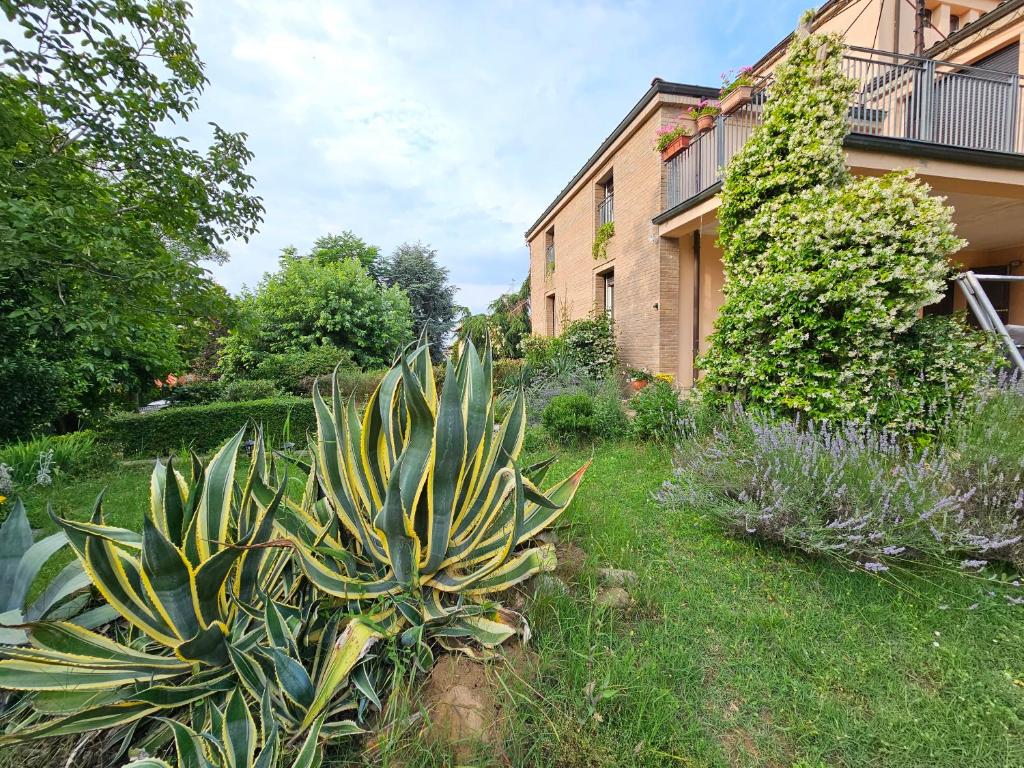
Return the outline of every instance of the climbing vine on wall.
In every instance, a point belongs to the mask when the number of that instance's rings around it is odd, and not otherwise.
[[[610,221],[603,224],[598,228],[592,248],[592,254],[595,260],[604,260],[607,256],[607,251],[608,243],[615,233],[614,221]]]
[[[965,244],[955,235],[951,209],[910,173],[894,173],[878,178],[855,178],[847,171],[843,149],[848,108],[856,83],[842,74],[842,45],[839,36],[798,34],[774,76],[762,123],[725,171],[719,233],[726,277],[724,305],[714,329],[709,350],[700,363],[705,372],[704,389],[712,397],[737,397],[778,410],[801,411],[815,418],[870,418],[897,429],[921,429],[972,386],[994,359],[990,340],[966,329],[961,318],[920,318],[920,308],[939,299],[951,274],[949,257]]]

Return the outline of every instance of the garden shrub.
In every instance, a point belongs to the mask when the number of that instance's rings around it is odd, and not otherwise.
[[[722,192],[719,235],[726,277],[725,300],[702,365],[704,392],[824,419],[880,419],[893,428],[912,430],[928,427],[929,415],[947,406],[946,396],[968,388],[993,359],[989,340],[954,326],[955,321],[920,320],[919,308],[938,300],[952,271],[948,258],[964,244],[954,234],[951,210],[908,172],[853,179],[846,167],[843,149],[849,100],[856,84],[841,73],[842,41],[835,35],[797,36],[775,75],[761,125],[728,166]],[[944,353],[928,359],[924,353],[938,346]]]
[[[740,536],[752,536],[816,555],[851,561],[867,572],[880,573],[918,561],[975,576],[994,560],[1024,569],[1024,458],[1002,454],[999,440],[1020,427],[1004,420],[1010,414],[1024,415],[1024,394],[1003,389],[989,392],[923,446],[865,422],[807,422],[800,417],[782,418],[751,412],[738,405],[727,410],[709,442],[684,448],[677,480],[662,495],[664,502],[701,505]],[[1009,578],[1004,596],[1011,602],[1024,602],[1020,579]],[[992,590],[994,582],[985,581],[984,590]]]
[[[48,485],[58,478],[82,477],[102,471],[112,466],[114,459],[109,447],[99,441],[96,432],[88,429],[77,432],[56,436],[41,436],[0,446],[0,480],[0,495],[8,495],[16,489],[24,489],[34,485]]]
[[[267,379],[239,379],[228,383],[222,390],[222,400],[233,402],[268,399],[282,394],[275,382]]]
[[[337,389],[346,397],[354,397],[357,402],[365,402],[380,382],[386,371],[380,370],[362,371],[356,368],[344,368],[337,371]],[[324,376],[319,379],[321,383],[321,392],[325,393],[331,386],[331,376]],[[305,391],[311,394],[314,380],[307,380],[308,387]],[[443,376],[440,382],[443,383]]]
[[[595,431],[594,399],[583,393],[556,395],[544,409],[542,415],[542,424],[550,436],[561,443],[572,444],[592,438]]]
[[[595,436],[605,440],[615,440],[628,435],[630,424],[621,400],[618,383],[612,376],[602,381],[594,398],[594,432]]]
[[[641,439],[660,441],[670,441],[679,439],[693,432],[693,420],[688,408],[674,388],[665,381],[655,380],[639,391],[630,399],[629,404],[635,413],[632,422],[632,429],[635,436]]]
[[[498,359],[493,362],[493,379],[495,392],[518,386],[522,378],[525,361],[521,359],[506,358],[508,359]]]
[[[618,361],[617,349],[613,321],[605,312],[597,312],[593,317],[574,321],[567,326],[561,337],[569,354],[579,366],[594,378],[603,378],[613,371]]]
[[[175,386],[171,391],[170,398],[174,404],[189,405],[198,405],[217,401],[223,398],[225,382],[218,380],[201,380],[184,385]]]
[[[287,423],[291,441],[302,445],[306,431],[315,430],[315,418],[311,399],[288,396],[248,402],[224,402],[195,406],[172,407],[148,414],[124,414],[112,418],[99,430],[104,441],[122,448],[125,454],[149,456],[176,452],[184,446],[199,451],[214,449],[248,423],[262,424],[265,433],[275,446],[282,444]]]
[[[352,369],[356,368],[351,352],[330,344],[324,344],[305,349],[267,355],[253,367],[250,378],[271,380],[282,390],[296,394],[309,394],[308,382],[317,377],[330,375],[337,366],[343,369]]]

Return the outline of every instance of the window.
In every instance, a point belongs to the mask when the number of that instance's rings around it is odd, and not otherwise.
[[[546,313],[547,335],[552,337],[556,335],[555,318],[555,295],[551,294],[546,297]]]
[[[549,274],[553,272],[555,266],[554,227],[552,227],[546,232],[545,240],[546,272]]]
[[[598,226],[614,221],[614,182],[612,174],[610,172],[603,180],[598,183],[597,194]]]
[[[604,311],[610,319],[614,319],[614,270],[603,274]]]
[[[949,22],[949,33],[952,34],[958,31],[960,27],[960,17],[957,15],[951,15]]]

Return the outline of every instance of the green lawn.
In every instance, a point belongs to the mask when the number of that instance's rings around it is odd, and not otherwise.
[[[541,676],[529,681],[506,675],[505,711],[508,723],[503,756],[492,764],[519,766],[888,766],[970,767],[1024,765],[1024,626],[1019,609],[967,610],[954,581],[889,583],[872,576],[726,536],[697,509],[663,510],[650,496],[671,473],[671,452],[658,446],[622,444],[567,451],[550,476],[562,476],[593,455],[593,464],[565,520],[561,535],[588,552],[587,567],[567,595],[540,596],[529,611]],[[34,524],[44,523],[47,500],[62,514],[86,516],[96,494],[106,484],[108,521],[135,528],[146,503],[148,468],[129,467],[103,478],[31,494],[26,499]],[[639,575],[634,607],[620,611],[593,608],[594,568],[605,564],[632,569]],[[443,756],[412,744],[395,766],[450,764]],[[608,694],[593,708],[586,691],[590,683]],[[339,755],[324,765],[354,764]]]

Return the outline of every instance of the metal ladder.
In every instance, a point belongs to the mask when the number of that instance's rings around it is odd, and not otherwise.
[[[1003,323],[982,285],[982,281],[993,282],[1024,282],[1024,275],[1001,275],[979,274],[972,271],[967,271],[957,277],[956,281],[963,292],[970,310],[984,330],[997,333],[1005,345],[1009,358],[1018,371],[1024,374],[1024,357],[1021,352],[1024,348],[1024,325],[1011,325]]]

